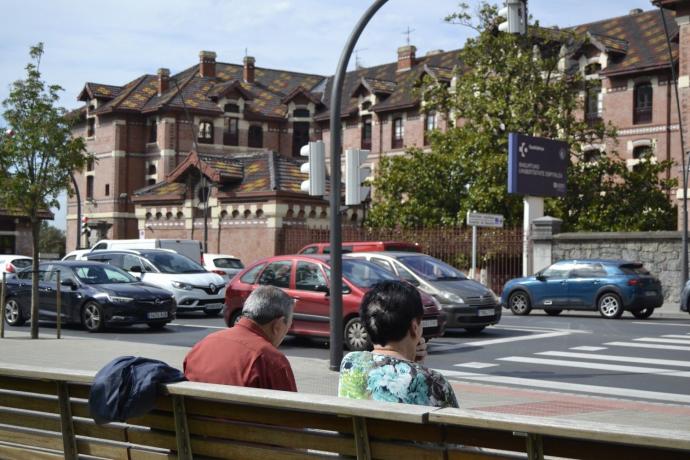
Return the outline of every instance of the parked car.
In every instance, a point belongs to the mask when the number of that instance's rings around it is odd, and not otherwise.
[[[346,242],[342,243],[342,253],[373,251],[393,251],[416,252],[421,252],[420,244],[400,241],[364,241],[362,242]],[[330,254],[330,243],[313,243],[303,247],[297,254]]]
[[[625,310],[629,311],[637,318],[644,319],[650,317],[655,309],[663,305],[663,293],[660,281],[646,270],[642,263],[623,260],[591,259],[561,260],[532,276],[510,280],[506,283],[502,292],[501,304],[517,315],[528,315],[532,309],[544,309],[547,314],[554,316],[559,314],[564,310],[598,310],[604,318],[619,318]]]
[[[240,259],[232,255],[219,254],[203,253],[202,264],[205,269],[209,271],[217,274],[224,278],[226,283],[244,268],[244,266]]]
[[[19,270],[32,266],[32,258],[27,256],[19,255],[12,255],[4,254],[0,256],[0,277],[2,273],[15,274]]]
[[[180,240],[176,239],[121,239],[117,240],[99,240],[90,251],[107,250],[132,249],[170,249],[181,255],[185,256],[197,263],[202,263],[202,248],[201,241],[197,240],[185,239]]]
[[[56,322],[57,318],[56,301],[57,273],[60,272],[61,288],[61,323],[80,323],[90,332],[98,332],[109,326],[143,323],[154,329],[160,329],[175,318],[176,306],[173,296],[165,290],[144,284],[119,268],[96,262],[80,261],[58,261],[39,264],[39,319]],[[32,277],[33,270],[27,269],[18,273],[16,277],[7,282],[8,287],[4,311],[4,319],[10,326],[21,326],[30,318]]]
[[[86,255],[87,259],[107,263],[123,269],[144,282],[167,290],[172,293],[176,300],[178,312],[202,311],[208,316],[214,316],[219,315],[223,307],[225,288],[225,282],[222,277],[214,273],[210,273],[196,262],[171,250],[163,249],[151,249],[129,250],[109,250],[95,251]]]
[[[62,261],[75,260],[86,260],[86,259],[85,255],[91,252],[91,249],[78,249],[69,252],[61,259]]]
[[[460,271],[438,259],[425,254],[420,254],[401,252],[369,252],[348,254],[348,258],[361,258],[369,261],[379,266],[414,285],[421,291],[432,296],[439,302],[440,306],[447,316],[447,327],[462,328],[471,333],[479,333],[487,326],[496,324],[500,321],[502,312],[498,297],[492,290],[480,283],[467,277]]]
[[[287,255],[267,258],[258,261],[235,276],[228,286],[225,299],[225,322],[231,327],[239,319],[244,302],[251,292],[260,285],[273,285],[282,289],[295,299],[293,322],[289,333],[296,335],[328,337],[330,333],[329,288],[330,265],[328,256]],[[371,347],[366,332],[359,318],[359,308],[362,298],[368,289],[376,283],[384,280],[399,279],[392,274],[364,260],[344,258],[342,268],[344,343],[349,350],[362,350]],[[443,335],[445,328],[445,318],[434,299],[423,295],[424,315],[422,322],[424,336],[428,339]]]
[[[690,280],[685,283],[685,284],[680,295],[680,311],[690,312],[690,307],[689,309],[690,301]]]

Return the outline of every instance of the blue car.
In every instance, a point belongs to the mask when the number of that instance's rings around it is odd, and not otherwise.
[[[603,317],[609,319],[619,318],[625,310],[630,311],[636,318],[643,319],[650,317],[655,309],[663,305],[663,293],[660,281],[646,270],[641,263],[622,260],[592,259],[580,259],[576,260],[561,260],[529,277],[513,279],[507,282],[502,291],[501,302],[502,306],[511,310],[516,315],[528,315],[532,309],[543,309],[548,314],[554,316],[559,314],[564,310],[598,310]]]

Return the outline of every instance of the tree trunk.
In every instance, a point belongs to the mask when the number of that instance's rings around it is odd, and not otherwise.
[[[31,294],[31,339],[39,339],[39,313],[38,280],[41,275],[38,271],[39,257],[39,245],[41,221],[37,216],[33,216],[31,220],[33,246],[32,253],[32,270],[33,270]]]

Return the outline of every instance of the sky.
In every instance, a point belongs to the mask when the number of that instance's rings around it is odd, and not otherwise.
[[[240,64],[246,53],[256,58],[256,66],[328,75],[333,75],[344,45],[352,29],[372,1],[368,0],[164,0],[21,0],[0,0],[0,102],[8,96],[11,83],[24,77],[30,46],[43,41],[45,50],[40,69],[45,82],[64,87],[60,103],[69,110],[80,105],[76,98],[86,82],[122,85],[144,74],[155,74],[158,68],[167,67],[173,74],[196,64],[200,50],[216,51],[219,62]],[[463,26],[445,23],[442,18],[458,9],[459,0],[389,0],[370,21],[356,45],[357,62],[365,67],[396,61],[398,47],[406,44],[408,28],[410,44],[416,45],[418,57],[431,50],[450,50],[460,48],[473,31]],[[528,12],[544,26],[566,27],[624,15],[634,8],[653,9],[650,0],[528,0]],[[65,205],[55,212],[54,226],[65,229]],[[465,0],[475,10],[478,0]],[[355,56],[350,60],[350,68],[354,68]]]

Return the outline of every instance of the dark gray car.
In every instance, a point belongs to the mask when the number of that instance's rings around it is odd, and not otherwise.
[[[440,260],[424,254],[405,252],[363,252],[347,254],[347,258],[363,258],[382,267],[414,285],[424,292],[434,297],[447,316],[446,328],[463,328],[470,332],[475,333],[482,331],[485,327],[499,322],[501,317],[501,309],[498,297],[489,288],[478,282],[467,278],[463,273]]]

